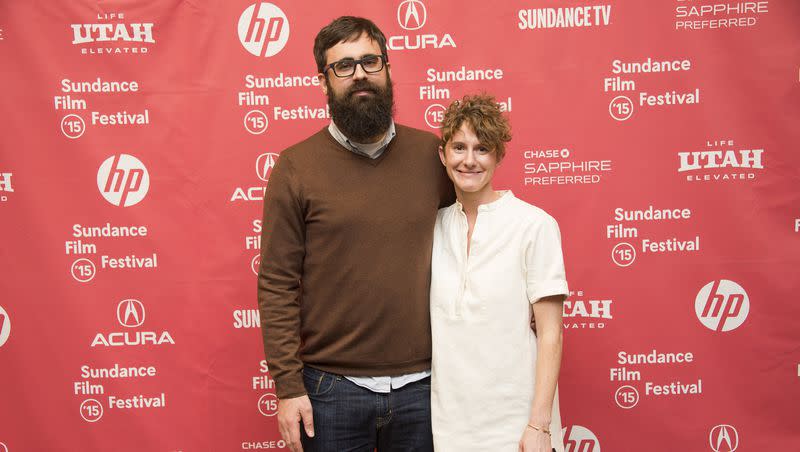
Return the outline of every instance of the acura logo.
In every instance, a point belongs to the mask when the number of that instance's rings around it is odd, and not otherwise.
[[[272,153],[264,153],[259,156],[256,163],[256,169],[257,175],[262,181],[267,182],[272,169],[273,169],[279,156],[278,154]]]
[[[710,447],[715,452],[732,452],[738,449],[739,439],[737,430],[732,425],[718,425],[713,427],[709,436]]]
[[[406,30],[416,30],[421,28],[425,25],[427,18],[427,11],[425,5],[419,0],[404,0],[399,6],[397,12],[397,18],[401,27]]]
[[[118,304],[117,311],[117,318],[120,324],[126,327],[132,328],[141,326],[145,319],[145,310],[143,305],[139,300],[131,299],[127,299],[122,301]]]

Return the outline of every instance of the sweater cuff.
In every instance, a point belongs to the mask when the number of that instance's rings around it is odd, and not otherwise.
[[[299,397],[307,394],[303,379],[302,373],[298,373],[288,376],[287,376],[275,381],[276,385],[276,394],[279,399],[286,399]]]

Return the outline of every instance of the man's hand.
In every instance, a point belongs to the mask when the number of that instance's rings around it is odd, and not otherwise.
[[[278,409],[278,421],[280,434],[287,445],[292,452],[302,452],[303,448],[300,439],[300,434],[299,425],[302,420],[306,434],[310,437],[314,437],[312,406],[307,394],[299,397],[279,400]]]

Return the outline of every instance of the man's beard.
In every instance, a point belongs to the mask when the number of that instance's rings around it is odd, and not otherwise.
[[[394,107],[393,100],[393,89],[391,80],[387,74],[385,87],[381,88],[365,79],[355,81],[351,87],[339,97],[335,93],[327,79],[326,83],[328,87],[327,94],[330,113],[334,122],[338,128],[348,139],[360,143],[365,143],[369,140],[380,136],[387,131],[392,121]],[[352,93],[362,90],[371,91],[373,95],[362,95],[356,96]]]

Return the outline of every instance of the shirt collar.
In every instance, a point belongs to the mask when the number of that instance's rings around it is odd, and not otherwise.
[[[365,144],[352,141],[343,134],[332,120],[328,128],[331,135],[344,147],[357,154],[366,156],[373,159],[378,158],[396,135],[395,123],[392,119],[383,140],[376,143],[369,143]]]
[[[515,197],[511,190],[499,190],[500,196],[498,199],[493,201],[489,203],[478,206],[478,212],[491,211],[498,209],[502,205],[508,200]],[[460,201],[456,200],[456,205],[458,210],[463,211],[463,205]]]

